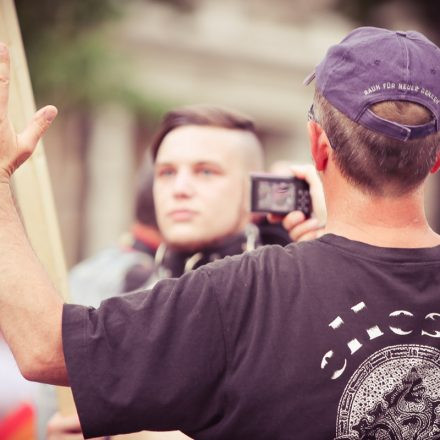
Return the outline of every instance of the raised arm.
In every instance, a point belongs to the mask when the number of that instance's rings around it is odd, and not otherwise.
[[[52,106],[47,106],[39,110],[23,132],[16,134],[8,117],[9,72],[10,68],[8,48],[0,42],[0,329],[12,351],[23,375],[30,380],[60,384],[68,384],[62,348],[61,329],[62,301],[30,246],[16,209],[12,195],[10,184],[10,179],[15,170],[32,154],[39,140],[56,116],[57,110]]]

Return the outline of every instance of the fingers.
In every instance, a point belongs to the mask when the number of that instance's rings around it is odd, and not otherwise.
[[[283,227],[288,231],[289,231],[297,225],[305,220],[305,214],[301,211],[293,211],[289,213],[281,215],[282,214],[268,213],[267,215],[267,219],[269,223],[282,223]]]
[[[288,230],[290,236],[292,240],[296,242],[314,239],[318,237],[323,234],[324,229],[321,223],[315,218],[311,218],[303,222]]]
[[[272,213],[268,213],[266,217],[268,221],[268,222],[273,224],[276,223],[280,223],[283,221],[284,217],[284,215],[281,215]]]
[[[322,184],[319,176],[314,165],[310,164],[294,164],[284,161],[278,161],[271,165],[270,171],[276,174],[283,175],[293,174],[296,177],[307,181],[310,188],[310,194],[312,201],[313,215],[318,218],[320,222],[325,223],[327,215],[325,200]],[[268,217],[268,222],[279,222],[280,218],[272,215]]]
[[[318,238],[324,235],[324,229],[323,227],[308,232],[303,234],[296,240],[297,242],[313,240]]]
[[[284,217],[282,221],[282,225],[287,231],[291,239],[296,242],[314,239],[320,237],[324,232],[324,228],[323,224],[320,220],[316,218],[312,218],[306,219],[304,213],[300,211],[293,211]]]
[[[310,194],[312,201],[313,211],[314,215],[318,218],[320,222],[325,223],[327,215],[325,200],[322,184],[319,176],[314,166],[312,165],[291,165],[291,170],[295,177],[306,180],[309,184],[310,188]]]
[[[319,178],[316,171],[314,166],[310,164],[293,164],[289,167],[293,173],[295,177],[309,181],[314,181]]]
[[[9,93],[10,67],[10,62],[8,49],[5,44],[0,42],[0,121],[5,120],[7,113]]]
[[[43,108],[36,112],[33,118],[26,128],[22,133],[18,135],[18,145],[20,149],[31,152],[35,149],[36,145],[57,115],[57,111],[56,107],[50,105]]]
[[[81,435],[79,438],[83,438],[81,433],[81,428],[78,415],[77,414],[66,416],[56,412],[49,421],[47,425],[47,433],[48,437],[52,436],[52,438],[64,438],[60,436],[70,434],[72,435],[77,434]]]
[[[283,218],[282,223],[283,227],[290,233],[291,230],[301,224],[301,223],[305,221],[305,216],[303,212],[299,211],[292,211]]]
[[[57,113],[57,109],[52,106],[46,106],[35,114],[32,120],[26,128],[21,134],[17,135],[11,122],[8,117],[8,102],[9,92],[10,66],[9,53],[6,45],[0,42],[0,182],[4,182],[9,183],[10,177],[14,172],[32,153],[39,140],[50,125]]]

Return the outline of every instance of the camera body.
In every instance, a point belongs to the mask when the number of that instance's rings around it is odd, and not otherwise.
[[[251,173],[251,210],[254,212],[261,212],[285,215],[294,210],[299,210],[303,212],[307,218],[311,216],[312,206],[308,182],[304,180],[293,177],[287,177],[264,173]]]

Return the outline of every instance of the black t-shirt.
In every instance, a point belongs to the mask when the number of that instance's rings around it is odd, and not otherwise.
[[[148,430],[180,430],[197,439],[247,440],[412,439],[435,439],[440,431],[440,246],[423,249],[394,249],[374,247],[330,234],[318,240],[284,247],[270,246],[210,264],[180,278],[159,282],[153,290],[105,300],[98,310],[72,305],[65,305],[63,320],[63,343],[70,380],[85,436],[94,436]]]

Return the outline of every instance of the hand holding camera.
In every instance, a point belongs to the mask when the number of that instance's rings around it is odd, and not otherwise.
[[[253,173],[251,176],[251,204],[253,212],[263,212],[284,215],[297,210],[302,211],[306,217],[310,217],[312,206],[309,189],[309,185],[306,180],[300,179],[293,177],[284,177],[271,174]]]
[[[324,196],[320,179],[313,165],[289,165],[288,169],[284,166],[284,175],[287,170],[292,173],[292,177],[272,174],[253,174],[251,178],[252,190],[252,211],[269,213],[268,218],[270,222],[281,222],[293,241],[309,240],[323,235],[326,218],[326,210]]]

